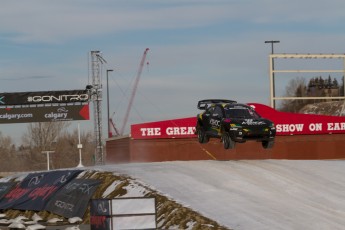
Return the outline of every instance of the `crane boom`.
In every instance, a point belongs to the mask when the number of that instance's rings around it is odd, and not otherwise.
[[[138,70],[136,78],[134,84],[133,88],[129,102],[124,119],[124,122],[120,130],[120,135],[123,135],[124,130],[127,123],[130,112],[133,102],[135,96],[139,81],[144,65],[147,54],[149,50],[149,48],[146,48],[142,57]]]
[[[111,137],[120,135],[119,134],[119,133],[111,117],[109,120],[109,122],[114,131],[114,136],[112,131],[110,137]]]

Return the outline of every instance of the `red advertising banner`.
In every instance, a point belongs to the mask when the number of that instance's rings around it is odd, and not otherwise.
[[[277,133],[276,135],[304,135],[327,134],[336,134],[345,133],[345,117],[339,116],[331,116],[308,114],[302,114],[281,112],[263,104],[253,103],[247,103],[250,105],[263,117],[273,121],[275,125]],[[131,137],[134,139],[143,139],[166,138],[186,138],[197,137],[194,133],[197,120],[196,116],[194,117],[182,118],[178,119],[153,122],[131,125]]]
[[[164,138],[181,138],[194,137],[195,128],[196,124],[196,117],[191,117],[189,118],[185,118],[170,120],[154,122],[138,124],[131,125],[131,137],[135,139],[141,139]]]
[[[263,117],[267,118],[273,121],[275,124],[277,135],[291,135],[306,134],[310,135],[317,134],[336,134],[345,133],[345,116],[329,116],[323,115],[307,114],[289,113],[277,111],[270,107],[262,104],[254,103],[247,103],[250,105]]]

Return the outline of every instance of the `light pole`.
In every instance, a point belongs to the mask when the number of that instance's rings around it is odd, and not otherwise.
[[[108,134],[108,138],[112,137],[111,136],[110,127],[110,122],[109,107],[109,89],[108,78],[109,72],[111,72],[114,70],[112,69],[108,69],[106,70],[107,86],[107,122]]]
[[[274,73],[274,60],[272,57],[272,77],[273,93],[272,91],[273,95],[273,98],[275,98],[275,80],[274,76],[275,78]],[[274,43],[279,43],[281,42],[276,40],[272,40],[270,41],[265,41],[265,43],[270,43],[271,45],[271,54],[274,54]],[[277,107],[275,105],[275,100],[273,100],[273,108]]]
[[[82,155],[81,153],[82,147],[80,135],[80,125],[78,122],[78,139],[79,143],[78,141],[77,147],[79,151],[79,165],[78,163],[77,167],[84,167],[82,163]]]
[[[56,151],[42,151],[42,153],[46,153],[47,157],[47,169],[49,172],[50,168],[50,159],[49,155],[50,153],[54,153]]]

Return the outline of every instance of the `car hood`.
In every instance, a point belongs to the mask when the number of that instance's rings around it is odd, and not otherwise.
[[[264,127],[270,126],[272,123],[272,122],[266,119],[260,118],[254,119],[250,119],[236,118],[231,120],[231,123],[234,123],[242,126],[245,127],[255,126]]]

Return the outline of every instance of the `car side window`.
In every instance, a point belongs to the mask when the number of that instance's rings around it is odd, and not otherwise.
[[[205,111],[204,115],[210,116],[213,112],[215,108],[214,107],[210,107]]]
[[[256,113],[257,112],[253,110],[249,110],[250,115],[254,118],[260,118],[260,115]]]

